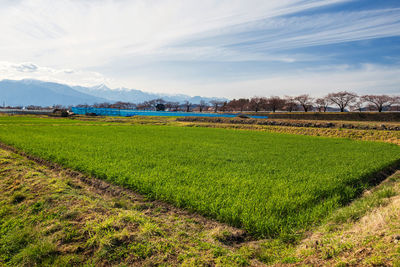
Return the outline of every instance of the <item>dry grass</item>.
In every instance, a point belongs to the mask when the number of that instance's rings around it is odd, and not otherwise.
[[[217,123],[185,122],[180,122],[180,126],[193,127],[201,127],[224,128],[229,128],[247,130],[251,130],[266,131],[284,133],[300,135],[321,136],[341,138],[348,138],[358,140],[383,142],[392,143],[400,145],[400,131],[366,130],[352,129],[330,128],[323,128],[301,127],[279,126],[248,125],[228,124]]]
[[[356,221],[349,220],[343,224],[331,223],[324,225],[318,230],[311,234],[311,236],[302,241],[297,250],[297,257],[304,259],[300,262],[304,264],[332,266],[400,266],[400,260],[400,171],[389,178],[390,184],[383,184],[376,188],[375,191],[384,190],[379,187],[385,187],[393,190],[392,195],[394,195]],[[363,198],[371,197],[374,192],[368,192]]]

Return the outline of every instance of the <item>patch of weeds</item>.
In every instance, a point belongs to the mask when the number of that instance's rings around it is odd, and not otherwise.
[[[300,234],[290,233],[281,233],[279,237],[279,238],[283,243],[290,244],[295,244],[301,237],[301,235]]]
[[[125,259],[127,257],[131,254],[130,250],[128,247],[129,241],[129,237],[125,235],[117,234],[115,235],[111,235],[104,238],[101,245],[100,249],[96,252],[96,257],[112,262],[117,261],[121,261],[121,259]]]
[[[121,213],[119,217],[119,219],[121,222],[125,224],[129,223],[140,224],[144,222],[144,218],[140,216],[134,212],[129,212],[125,213]]]
[[[69,243],[75,241],[75,240],[80,238],[81,235],[80,234],[78,230],[72,225],[65,225],[62,231],[62,242],[65,243]]]
[[[3,158],[1,159],[0,160],[0,164],[5,165],[13,162],[9,159],[7,158]]]
[[[101,248],[105,246],[112,246],[116,239],[115,238],[116,232],[120,231],[121,225],[117,218],[113,217],[109,217],[102,222],[95,222],[97,221],[88,222],[85,228],[85,231],[89,238],[86,242],[86,247],[97,247]],[[125,234],[123,230],[120,234]]]
[[[281,260],[282,263],[291,264],[296,263],[300,261],[300,259],[297,259],[299,258],[293,256],[290,256],[288,257],[283,258],[282,262]]]
[[[189,237],[189,234],[185,231],[179,231],[178,234],[178,236],[185,238],[185,237]]]
[[[239,253],[239,254],[246,258],[252,258],[254,257],[256,253],[256,249],[254,247],[250,247],[250,246],[245,245],[241,247],[240,246]]]
[[[355,221],[359,219],[374,208],[380,206],[387,204],[390,197],[397,195],[397,192],[393,190],[390,186],[384,186],[378,189],[363,197],[357,199],[350,204],[350,205],[340,209],[335,212],[328,221],[331,221],[337,224],[342,223],[349,221]]]
[[[365,263],[369,265],[376,266],[385,266],[384,263],[384,258],[381,256],[372,256],[370,257],[366,259],[365,258]]]
[[[8,215],[9,215],[9,214],[11,211],[10,205],[9,207],[6,203],[2,202],[0,202],[0,219]]]
[[[31,206],[32,211],[31,209],[32,213],[36,214],[42,211],[43,209],[44,203],[40,201],[39,201],[35,203]]]
[[[286,258],[290,258],[293,257],[294,247],[294,246],[295,245],[286,243],[281,240],[277,239],[272,239],[274,240],[267,240],[259,246],[255,252],[255,257],[259,259],[261,261],[268,264],[271,264]]]
[[[72,211],[68,211],[61,216],[60,218],[63,220],[73,220],[77,218],[80,214],[80,212],[76,210],[70,210]]]
[[[152,207],[152,205],[150,204],[143,203],[141,204],[137,204],[132,207],[132,209],[134,209],[140,211],[146,210]]]
[[[36,177],[40,175],[40,173],[35,171],[28,171],[30,172],[26,173],[25,178],[31,178]]]
[[[32,233],[34,232],[32,229],[26,228],[19,229],[13,228],[0,237],[0,253],[1,257],[5,262],[9,262],[14,256],[16,254],[21,250],[27,246],[27,245],[35,240],[35,238]]]
[[[329,241],[327,242],[323,242],[327,244],[325,245],[320,248],[322,257],[324,259],[330,259],[335,257],[341,253],[342,252],[351,249],[353,246],[354,245],[348,242],[333,241]]]
[[[54,222],[45,229],[43,230],[43,234],[46,235],[50,235],[63,229],[63,225],[62,224],[58,222]]]
[[[141,258],[144,259],[150,257],[153,253],[153,247],[147,242],[135,242],[131,244],[128,247],[133,256],[137,258]]]
[[[56,258],[53,263],[53,266],[82,266],[82,261],[83,263],[84,259],[82,255],[71,255],[67,254],[69,255],[63,255]]]
[[[57,199],[59,197],[55,196],[46,196],[44,197],[44,201],[46,204],[50,204],[49,205],[54,203]]]
[[[180,260],[181,262],[181,266],[210,266],[211,264],[206,261],[205,260],[200,258],[196,255],[187,254]]]
[[[338,267],[346,267],[350,265],[348,263],[343,261],[338,261],[340,262],[337,262],[335,266]]]
[[[129,204],[127,202],[125,199],[115,199],[114,202],[113,207],[115,208],[124,209],[128,209]]]
[[[227,254],[227,251],[221,247],[215,247],[212,251],[214,257],[218,258],[219,257],[223,256]]]
[[[150,222],[146,222],[140,226],[140,230],[143,235],[146,236],[150,237],[151,236],[162,236],[163,234],[162,230],[155,224]]]
[[[160,207],[156,207],[153,212],[157,214],[158,213],[162,213],[167,211],[167,209],[163,207],[159,206]]]
[[[233,254],[231,255],[225,256],[217,259],[217,263],[219,263],[219,265],[226,266],[247,266],[250,264],[248,260],[241,255],[237,254]]]
[[[232,237],[232,233],[226,230],[215,229],[211,234],[211,235],[213,239],[222,243],[226,243],[228,238],[229,239],[231,235]]]
[[[31,243],[23,249],[12,259],[11,263],[17,265],[29,266],[42,265],[45,261],[49,264],[54,261],[54,257],[51,257],[56,255],[57,251],[56,249],[56,245],[47,239],[40,239],[35,243]]]
[[[393,188],[386,187],[388,188],[383,188],[383,189],[376,192],[377,196],[377,198],[381,198],[381,199],[385,198],[389,198],[397,195],[397,192],[393,190]]]
[[[159,252],[163,253],[164,256],[167,256],[169,254],[174,254],[174,247],[175,247],[173,243],[169,241],[167,242],[158,242],[153,245],[153,249]]]
[[[68,180],[66,183],[68,186],[74,189],[80,189],[83,187],[78,184],[73,182],[74,181]]]

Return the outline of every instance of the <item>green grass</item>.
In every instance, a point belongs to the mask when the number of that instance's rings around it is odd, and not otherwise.
[[[96,118],[96,120],[86,121],[79,120],[72,118],[49,117],[40,117],[32,115],[33,116],[25,116],[13,115],[15,116],[7,115],[2,115],[4,116],[0,116],[0,125],[32,125],[30,124],[40,125],[45,124],[43,125],[59,124],[63,125],[64,124],[82,124],[80,123],[89,124],[103,124],[104,122]]]
[[[169,126],[109,125],[86,126],[60,125],[54,126],[43,123],[41,126],[17,125],[0,126],[0,140],[39,157],[59,163],[74,169],[136,190],[152,198],[170,202],[179,207],[184,207],[239,227],[261,237],[271,237],[280,236],[290,241],[294,233],[305,230],[318,223],[333,211],[354,199],[365,189],[369,187],[374,175],[383,169],[398,162],[400,158],[400,147],[390,144],[354,141],[346,139],[339,139],[223,129],[174,127]]]

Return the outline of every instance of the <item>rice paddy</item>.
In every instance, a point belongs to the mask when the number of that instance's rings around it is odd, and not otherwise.
[[[64,123],[54,124],[52,120],[42,120],[39,126],[34,124],[41,119],[10,123],[12,119],[5,117],[0,119],[0,141],[20,149],[27,153],[140,192],[151,198],[169,202],[176,206],[188,209],[244,229],[255,236],[264,237],[272,237],[292,235],[305,230],[320,222],[338,208],[347,204],[372,184],[377,173],[390,166],[398,164],[400,157],[400,147],[393,144],[357,141],[346,139],[304,136],[267,132],[211,128],[200,128],[148,125],[106,124],[80,121],[79,125]]]

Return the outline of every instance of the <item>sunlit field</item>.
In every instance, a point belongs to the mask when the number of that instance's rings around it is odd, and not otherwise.
[[[10,117],[0,118],[0,141],[18,148],[28,153],[39,157],[134,190],[144,194],[151,198],[165,201],[180,207],[186,208],[241,228],[259,237],[273,237],[291,234],[304,230],[319,222],[336,209],[348,203],[355,198],[370,185],[376,173],[400,160],[400,147],[392,144],[356,141],[347,139],[327,138],[242,130],[144,125],[111,124],[81,125],[87,123],[80,121],[80,125],[53,124],[53,119],[42,120],[40,126],[15,119],[14,125]],[[59,120],[65,122],[72,120]]]

